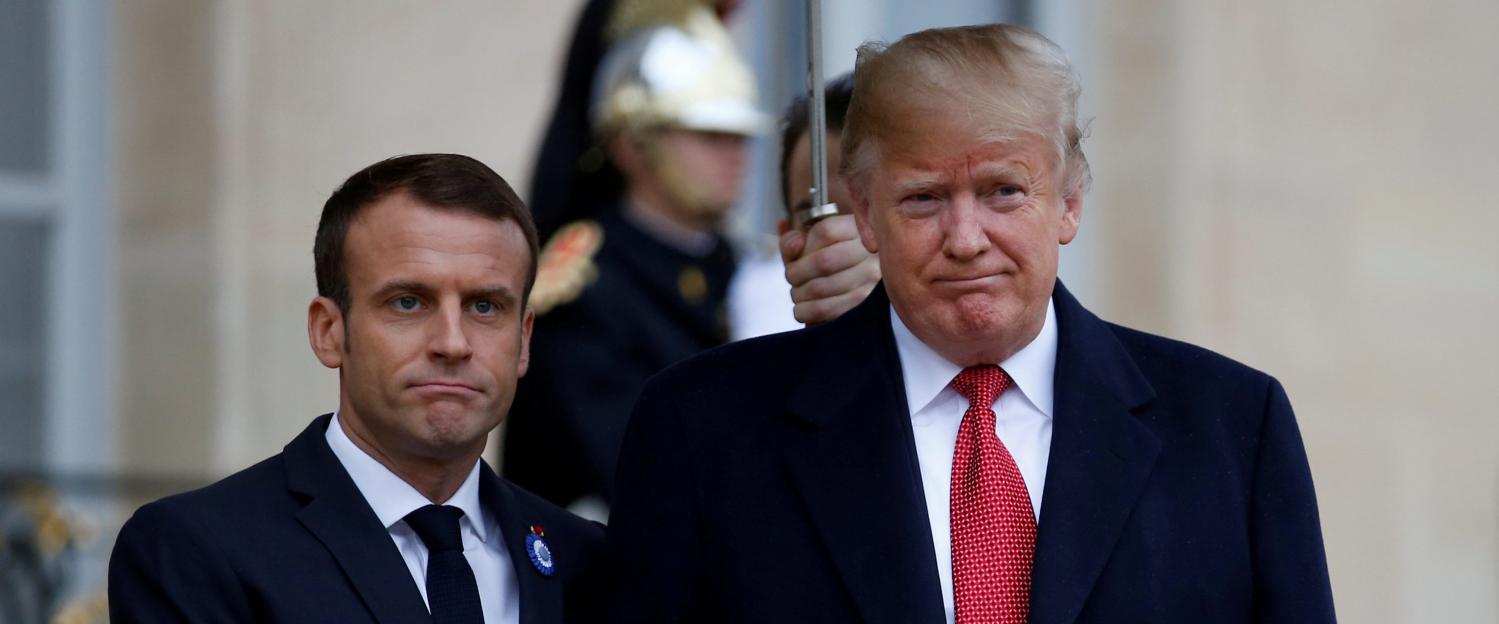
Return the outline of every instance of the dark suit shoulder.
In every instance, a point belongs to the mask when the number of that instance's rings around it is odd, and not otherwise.
[[[642,391],[631,419],[653,417],[674,420],[687,412],[693,415],[684,425],[690,429],[728,427],[739,431],[759,423],[753,416],[769,416],[780,413],[785,406],[779,403],[804,375],[814,337],[808,334],[812,330],[800,330],[734,342],[703,352],[669,367],[649,380]],[[713,405],[733,405],[733,410],[704,409]]]
[[[1109,328],[1154,390],[1153,400],[1136,414],[1138,419],[1168,444],[1168,453],[1202,454],[1200,462],[1227,460],[1233,468],[1223,473],[1234,475],[1232,482],[1245,489],[1251,484],[1267,421],[1272,420],[1293,421],[1293,416],[1281,385],[1270,375],[1214,351],[1188,343],[1110,324]]]
[[[261,517],[277,506],[275,499],[287,500],[280,455],[203,488],[170,496],[141,506],[121,528],[109,561],[108,579],[111,615],[117,621],[137,621],[160,618],[166,613],[177,613],[186,621],[248,621],[253,618],[250,598],[243,589],[243,580],[255,573],[245,567],[253,560],[245,558],[243,544],[257,540],[250,533],[261,526],[247,519]]]
[[[283,456],[279,454],[201,488],[165,497],[142,507],[136,514],[151,518],[164,518],[174,515],[188,515],[215,529],[220,522],[242,525],[246,516],[263,514],[273,503],[283,503],[288,500]]]
[[[778,387],[795,379],[798,372],[805,370],[808,350],[818,341],[822,327],[805,329],[745,339],[710,349],[670,366],[651,379],[650,385],[675,387],[711,385],[717,389],[725,387],[738,388],[752,392],[764,392],[772,387]],[[752,379],[754,384],[742,383]]]
[[[137,509],[122,527],[118,536],[112,566],[131,558],[147,557],[157,564],[164,562],[167,554],[183,562],[196,562],[200,565],[224,566],[226,553],[239,551],[233,543],[236,535],[243,539],[247,533],[266,528],[254,520],[275,513],[289,503],[281,454],[204,487],[169,496],[146,504]]]
[[[1209,389],[1221,391],[1252,387],[1263,391],[1272,380],[1268,374],[1217,352],[1193,344],[1106,322],[1107,325],[1144,373],[1155,383],[1168,382],[1172,379],[1184,379],[1200,386],[1207,383]]]

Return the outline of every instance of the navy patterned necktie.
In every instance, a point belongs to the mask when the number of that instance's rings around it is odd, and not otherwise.
[[[426,545],[428,552],[426,575],[427,600],[433,624],[484,624],[483,614],[475,576],[464,555],[459,522],[464,513],[460,508],[448,506],[428,505],[409,513],[404,519]]]

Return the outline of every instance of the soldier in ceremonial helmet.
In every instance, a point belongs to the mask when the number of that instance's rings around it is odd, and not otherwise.
[[[769,128],[769,118],[756,108],[754,80],[716,15],[705,5],[690,5],[668,20],[639,28],[621,38],[604,57],[596,77],[590,114],[598,144],[625,181],[623,195],[591,212],[595,218],[571,222],[558,229],[544,249],[532,303],[538,314],[530,374],[520,385],[506,435],[503,462],[507,477],[555,502],[601,516],[620,441],[633,404],[646,379],[666,366],[729,340],[724,306],[735,267],[735,254],[719,228],[739,195],[747,137]]]

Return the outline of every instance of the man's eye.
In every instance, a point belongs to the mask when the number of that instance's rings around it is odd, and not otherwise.
[[[1023,191],[1019,186],[1013,185],[1002,185],[996,188],[995,193],[1001,196],[1009,196],[1021,194]]]
[[[487,315],[495,313],[497,311],[497,307],[493,302],[487,301],[476,301],[473,307],[474,311],[480,314]]]
[[[909,209],[930,210],[934,208],[941,200],[937,194],[929,192],[918,192],[904,196],[900,203],[907,206]]]
[[[420,305],[420,301],[416,297],[407,295],[396,298],[393,302],[394,305],[398,310],[407,312],[416,310]]]

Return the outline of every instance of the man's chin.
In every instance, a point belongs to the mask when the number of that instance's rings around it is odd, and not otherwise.
[[[491,425],[478,413],[469,408],[460,410],[444,409],[432,409],[440,406],[431,406],[424,418],[426,431],[425,442],[437,452],[446,449],[458,452],[465,452],[476,444],[482,445],[497,422]]]
[[[972,292],[958,295],[945,303],[946,325],[962,335],[980,336],[1002,330],[1014,322],[1016,314],[1011,298],[986,292]]]
[[[982,349],[984,345],[995,344],[1006,341],[1019,325],[1016,311],[1005,306],[1004,301],[986,296],[964,296],[955,301],[945,302],[939,307],[935,306],[927,311],[930,330],[937,335],[930,337],[934,341],[955,347],[962,346],[966,348]]]

